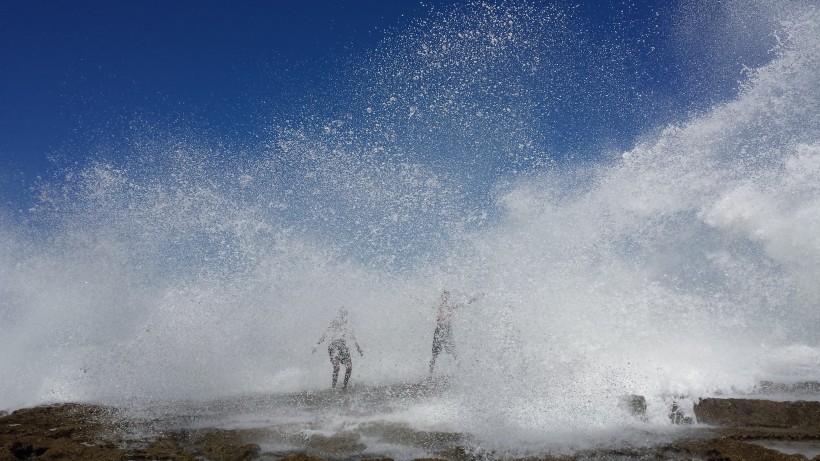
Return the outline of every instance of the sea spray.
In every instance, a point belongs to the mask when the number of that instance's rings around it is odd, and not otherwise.
[[[365,419],[391,419],[406,426],[470,434],[473,444],[487,450],[589,443],[629,437],[620,430],[634,424],[665,431],[670,400],[752,390],[760,380],[819,380],[817,271],[820,167],[817,7],[799,2],[778,16],[771,62],[746,71],[736,96],[695,114],[683,111],[670,123],[644,125],[645,134],[626,150],[582,153],[583,161],[553,155],[562,143],[547,137],[571,101],[549,105],[540,98],[576,95],[589,105],[620,104],[620,115],[646,107],[624,95],[623,48],[596,47],[594,61],[609,70],[588,84],[563,77],[584,67],[576,21],[557,8],[476,4],[437,16],[387,41],[350,84],[350,94],[363,97],[331,117],[308,117],[301,126],[274,127],[265,146],[250,150],[223,143],[155,131],[135,133],[111,162],[93,153],[84,164],[66,166],[55,179],[43,181],[29,225],[0,221],[0,317],[2,321],[0,407],[9,408],[49,401],[83,400],[132,405],[326,389],[331,381],[326,351],[309,352],[340,305],[347,307],[365,357],[354,357],[354,384],[420,383],[427,378],[439,292],[450,288],[461,301],[482,292],[485,296],[454,314],[457,355],[440,357],[435,378],[447,383],[432,399],[398,396],[386,412],[329,405],[316,410],[331,430]],[[637,421],[617,404],[628,393],[647,396],[647,422]]]
[[[467,419],[490,435],[499,433],[499,420],[485,418],[488,406],[498,402],[498,411],[516,415],[509,424],[519,436],[525,421],[535,433],[557,420],[563,428],[611,427],[621,418],[615,410],[616,396],[639,392],[654,398],[732,392],[749,392],[774,369],[810,370],[799,379],[817,379],[818,358],[816,327],[819,319],[816,280],[817,239],[809,229],[817,229],[817,174],[818,106],[817,9],[807,8],[776,32],[790,38],[781,42],[773,62],[751,73],[737,98],[643,140],[614,163],[590,170],[587,182],[566,190],[562,170],[522,182],[501,197],[506,214],[502,222],[473,240],[476,244],[464,254],[467,265],[480,253],[482,263],[501,270],[491,271],[486,283],[512,296],[516,323],[524,341],[522,356],[531,360],[511,387],[510,378],[482,360],[503,342],[480,332],[463,363],[470,368],[464,406],[477,412]],[[480,325],[473,325],[470,331],[481,332],[501,310],[497,304]],[[502,390],[508,398],[494,400],[492,390]],[[518,400],[518,413],[509,406]]]

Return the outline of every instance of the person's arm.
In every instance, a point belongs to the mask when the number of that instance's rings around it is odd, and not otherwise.
[[[485,293],[482,292],[474,296],[467,301],[467,304],[471,304],[476,301],[477,301],[485,296]]]
[[[482,298],[485,294],[484,293],[480,293],[472,297],[465,302],[456,303],[448,305],[450,306],[451,311],[454,311],[460,309],[469,304],[471,304],[477,301]]]
[[[351,339],[355,345],[360,356],[363,357],[363,352],[361,348],[358,343],[352,328],[351,327],[348,331],[349,334]]]
[[[330,327],[327,328],[329,329],[324,332],[318,341],[314,346],[312,352],[313,353],[315,354],[318,345],[322,343],[326,338],[327,335]]]

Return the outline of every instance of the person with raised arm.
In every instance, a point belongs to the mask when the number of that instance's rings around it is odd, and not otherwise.
[[[432,357],[429,366],[429,378],[432,378],[437,357],[443,350],[457,358],[455,343],[453,339],[452,326],[452,317],[454,312],[467,304],[471,304],[483,297],[483,293],[473,296],[464,303],[453,302],[449,290],[442,290],[436,318],[436,325],[433,338],[432,353]]]

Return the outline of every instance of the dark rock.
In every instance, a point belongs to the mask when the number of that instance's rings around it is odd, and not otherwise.
[[[290,454],[281,458],[280,457],[280,461],[324,461],[323,458],[308,455],[304,453],[298,452],[300,453],[296,453]]]
[[[805,428],[816,429],[820,428],[820,402],[814,401],[786,401],[782,402],[766,400],[742,399],[719,399],[709,398],[700,400],[695,406],[695,414],[699,422],[706,424],[741,427],[745,426],[758,427],[787,428]]]
[[[45,453],[49,449],[46,447],[35,447],[30,444],[24,444],[20,442],[13,442],[10,448],[11,454],[17,459],[23,460],[32,458],[40,456]]]
[[[258,445],[245,442],[241,432],[227,430],[207,429],[193,434],[189,439],[196,449],[197,453],[212,461],[242,461],[251,460],[259,454],[260,448]]]
[[[485,461],[488,459],[493,459],[491,455],[485,452],[479,452],[477,453],[462,446],[457,446],[444,450],[440,450],[435,453],[435,455],[440,456],[445,459],[452,461]]]
[[[132,451],[132,455],[142,456],[146,459],[155,460],[196,461],[198,458],[193,454],[181,447],[178,441],[166,438],[159,438],[159,439],[151,441],[145,449],[137,451]]]
[[[805,456],[799,455],[789,455],[757,445],[736,440],[726,439],[715,439],[706,441],[681,444],[686,452],[696,456],[705,461],[806,461]]]
[[[641,395],[630,394],[623,396],[619,399],[619,407],[627,411],[632,415],[642,418],[646,416],[647,405],[645,397]]]
[[[673,402],[670,410],[669,417],[670,421],[674,424],[693,424],[694,420],[690,417],[685,415],[682,410],[678,407],[677,402]]]
[[[181,461],[210,460],[323,461],[314,454],[339,453],[327,455],[329,459],[356,459],[370,455],[369,461],[389,461],[389,457],[378,460],[379,452],[363,453],[364,447],[359,438],[360,434],[413,447],[420,443],[439,460],[460,461],[493,460],[494,453],[473,453],[462,434],[428,432],[387,424],[361,426],[359,433],[345,433],[330,437],[318,437],[314,434],[282,439],[280,434],[251,429],[217,430],[162,429],[158,421],[142,422],[128,419],[117,409],[90,405],[65,404],[24,409],[0,417],[0,461],[16,461],[20,459],[105,461],[112,460],[172,460]],[[683,431],[686,438],[662,445],[642,447],[606,447],[569,454],[536,454],[527,461],[568,461],[593,459],[679,461],[683,459],[741,461],[801,461],[807,459],[801,455],[787,455],[753,442],[762,440],[820,441],[820,402],[777,402],[762,400],[727,399],[703,399],[695,407],[695,413],[702,422],[723,426],[718,428],[702,426]],[[302,445],[308,453],[262,453],[254,442],[283,440],[288,445]],[[670,414],[684,423],[687,418],[676,403]],[[642,399],[634,399],[637,409],[642,407]]]
[[[319,434],[314,434],[304,437],[302,442],[308,451],[325,455],[331,455],[335,457],[344,457],[359,453],[367,448],[365,444],[361,443],[359,434],[350,432],[344,432],[335,435],[327,436]]]

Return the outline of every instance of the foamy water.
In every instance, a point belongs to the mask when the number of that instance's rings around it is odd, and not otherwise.
[[[323,122],[271,129],[267,145],[253,152],[189,137],[143,133],[112,163],[91,152],[86,164],[61,170],[55,179],[42,182],[31,222],[22,223],[0,213],[0,409],[54,401],[96,401],[118,405],[316,390],[329,387],[330,367],[323,351],[309,353],[340,305],[348,308],[365,357],[354,357],[354,383],[418,382],[426,378],[438,292],[447,287],[462,301],[479,292],[486,295],[455,315],[458,357],[441,356],[436,372],[449,377],[449,390],[435,401],[403,399],[401,406],[359,416],[314,408],[311,418],[334,417],[356,426],[374,417],[415,428],[468,434],[472,443],[490,450],[554,445],[559,441],[624,439],[636,423],[665,432],[669,399],[751,392],[760,381],[795,382],[820,379],[820,85],[820,10],[810,2],[795,2],[787,8],[766,5],[767,20],[755,23],[774,39],[769,63],[744,71],[738,94],[696,114],[682,114],[670,125],[647,124],[645,134],[627,151],[589,152],[589,161],[552,161],[535,116],[544,80],[574,48],[573,22],[553,8],[476,6],[434,16],[390,40],[366,59],[368,65],[350,91],[364,95],[355,106]],[[639,423],[618,408],[618,398],[629,393],[647,396],[648,421]]]

